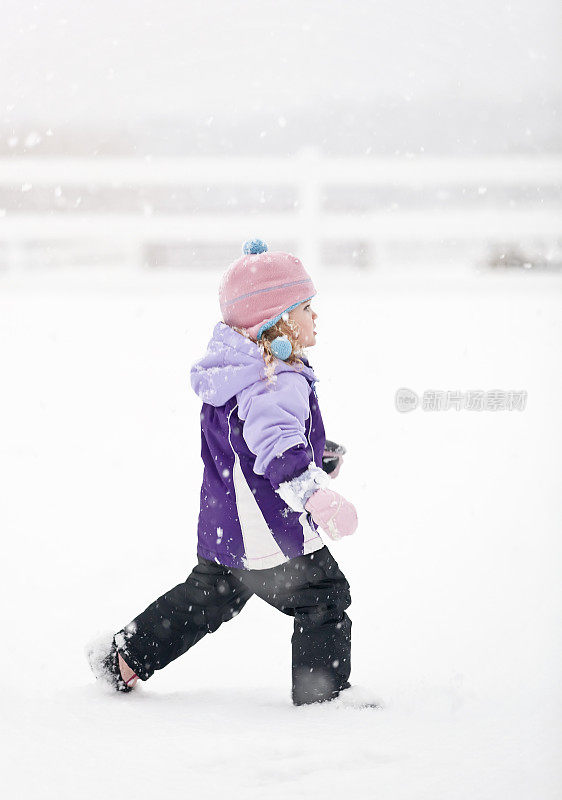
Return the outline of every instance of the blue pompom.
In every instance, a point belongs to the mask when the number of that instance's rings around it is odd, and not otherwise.
[[[292,346],[289,340],[286,336],[279,336],[272,341],[270,346],[273,355],[282,360],[286,360],[292,354]]]
[[[254,240],[249,240],[244,243],[243,250],[244,254],[257,254],[268,251],[267,245],[263,241],[259,239],[252,239]]]

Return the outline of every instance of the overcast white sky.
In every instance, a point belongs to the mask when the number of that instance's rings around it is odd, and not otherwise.
[[[2,6],[0,92],[3,122],[34,119],[45,123],[93,119],[113,121],[163,113],[238,111],[263,108],[281,113],[296,106],[341,99],[362,99],[394,94],[416,101],[437,93],[445,99],[454,95],[521,98],[541,92],[547,102],[561,93],[562,57],[562,3],[558,0],[343,0],[100,0],[86,3],[82,0],[4,0]]]

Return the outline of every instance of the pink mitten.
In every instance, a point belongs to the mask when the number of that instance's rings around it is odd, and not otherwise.
[[[357,528],[358,522],[356,508],[339,494],[327,488],[320,488],[308,500],[304,507],[312,516],[315,523],[333,539],[339,539],[344,536],[353,534]]]

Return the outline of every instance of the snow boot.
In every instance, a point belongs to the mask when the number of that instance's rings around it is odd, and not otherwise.
[[[86,648],[86,655],[91,668],[96,678],[114,690],[121,692],[131,692],[138,676],[134,672],[126,682],[122,675],[119,663],[119,655],[113,634],[102,635],[89,643]]]

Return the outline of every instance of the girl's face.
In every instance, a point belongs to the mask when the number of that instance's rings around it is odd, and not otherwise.
[[[297,323],[299,330],[299,344],[304,347],[314,346],[316,342],[315,321],[318,315],[312,310],[311,301],[308,300],[298,306],[289,313],[290,319]]]

